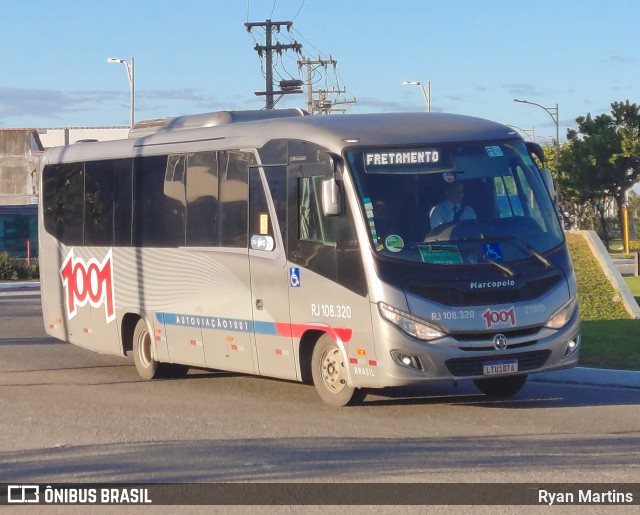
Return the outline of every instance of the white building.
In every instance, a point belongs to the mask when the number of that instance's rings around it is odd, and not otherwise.
[[[84,140],[91,140],[106,141],[118,139],[127,139],[129,131],[129,126],[114,126],[112,127],[71,127],[49,128],[38,128],[37,131],[43,146],[46,148],[71,144]]]
[[[76,143],[82,140],[91,140],[104,141],[128,138],[129,126],[116,126],[114,127],[80,127],[0,129],[0,205],[20,205],[37,203],[39,193],[38,174],[41,157],[44,149],[57,146],[62,146]]]

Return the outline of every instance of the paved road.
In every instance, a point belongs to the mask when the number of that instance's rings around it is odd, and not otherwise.
[[[635,264],[634,259],[621,259],[615,258],[617,259],[613,259],[614,264],[619,273],[623,276],[633,276],[634,274]]]
[[[509,401],[488,402],[470,385],[444,385],[370,395],[363,406],[336,410],[321,403],[311,386],[225,373],[191,372],[187,379],[146,382],[139,379],[129,359],[103,356],[48,338],[43,331],[38,295],[30,292],[0,296],[0,411],[3,420],[0,435],[0,482],[127,481],[281,481],[556,482],[640,482],[640,389],[590,386],[531,381],[517,397]]]

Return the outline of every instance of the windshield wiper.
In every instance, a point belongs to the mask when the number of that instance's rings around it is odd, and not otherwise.
[[[439,250],[445,250],[454,249],[458,250],[455,240],[434,240],[434,242],[416,242],[412,248],[412,249],[429,248],[433,248]]]
[[[512,277],[516,274],[509,267],[497,261],[492,259],[485,254],[483,259],[487,262],[492,264],[500,269],[506,273],[509,277]]]

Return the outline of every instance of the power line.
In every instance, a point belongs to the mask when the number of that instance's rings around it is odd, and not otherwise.
[[[307,0],[302,0],[302,2],[298,10],[292,19],[292,21],[294,21],[300,13],[306,1]]]

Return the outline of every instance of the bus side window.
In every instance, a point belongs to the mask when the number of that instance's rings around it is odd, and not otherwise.
[[[280,167],[271,167],[264,169],[269,191],[275,207],[279,230],[283,241],[286,246],[287,236],[287,171],[285,166]]]
[[[92,161],[85,163],[85,182],[84,241],[85,245],[100,245],[105,246],[116,245],[127,246],[131,244],[131,169],[132,163],[131,159],[117,159],[119,160]]]
[[[311,177],[304,177],[299,179],[298,185],[299,231],[299,239],[307,241],[322,241],[319,219],[318,205],[313,181]]]
[[[166,156],[140,157],[135,159],[134,166],[134,190],[133,231],[132,238],[134,246],[165,247],[176,247],[185,245],[185,221],[184,160],[181,156],[172,156],[171,160]]]
[[[188,155],[186,187],[187,203],[187,227],[186,242],[188,246],[219,246],[218,220],[219,202],[218,157],[216,152],[198,152]]]
[[[321,184],[323,180],[332,176],[333,170],[329,164],[318,160],[320,150],[324,150],[317,145],[306,141],[290,140],[288,147],[287,185],[288,191],[288,256],[291,261],[309,268],[315,272],[332,280],[336,279],[336,259],[335,228],[336,220],[342,217],[324,217],[321,205]]]
[[[286,247],[287,235],[287,164],[288,140],[272,140],[259,150],[261,161],[264,166],[264,173],[268,186],[268,190],[273,201],[282,240]]]
[[[253,155],[245,152],[235,151],[227,151],[220,154],[220,200],[219,227],[221,240],[220,244],[224,247],[233,247],[248,248],[248,199],[249,195],[248,176],[249,166],[252,162]]]
[[[312,177],[304,177],[299,179],[298,187],[299,197],[298,201],[299,211],[299,239],[305,241],[311,241],[320,242],[326,245],[335,245],[335,236],[334,223],[332,218],[325,216],[322,210],[321,200],[322,182],[326,176],[314,176]]]
[[[45,208],[44,217],[45,227],[47,231],[67,245],[83,245],[84,173],[84,163],[71,163],[46,166],[43,173],[43,204]]]

